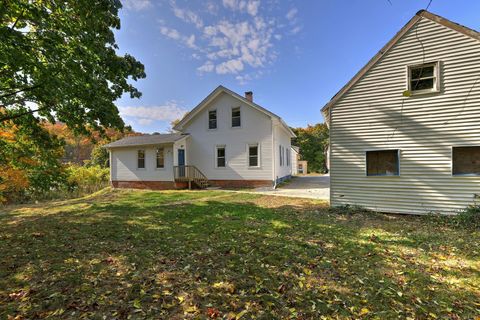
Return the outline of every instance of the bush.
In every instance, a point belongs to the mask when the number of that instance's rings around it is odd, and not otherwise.
[[[473,204],[461,211],[455,216],[455,220],[456,220],[458,225],[466,227],[471,227],[476,229],[480,229],[480,205],[478,204]]]
[[[97,191],[108,186],[109,180],[109,168],[102,168],[98,165],[90,166],[81,166],[72,164],[67,167],[67,180],[69,191],[75,194],[80,195],[92,193]]]

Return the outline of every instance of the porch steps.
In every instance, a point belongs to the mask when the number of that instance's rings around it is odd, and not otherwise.
[[[187,182],[190,190],[192,187],[192,183],[201,189],[205,189],[210,186],[209,182],[207,178],[199,169],[194,166],[190,165],[183,166],[174,166],[174,178],[176,182]]]

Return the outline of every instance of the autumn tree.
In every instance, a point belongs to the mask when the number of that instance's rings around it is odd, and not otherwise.
[[[327,125],[323,123],[319,123],[314,125],[309,125],[305,128],[292,128],[297,136],[292,142],[292,144],[298,146],[300,149],[300,156],[302,160],[308,160],[308,168],[310,172],[320,172],[324,173],[327,172],[326,158],[328,145],[329,133]]]

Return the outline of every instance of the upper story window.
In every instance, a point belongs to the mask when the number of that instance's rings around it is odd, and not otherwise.
[[[232,120],[231,118],[232,127],[240,127],[241,125],[241,114],[240,107],[234,107],[236,108],[232,108]]]
[[[208,127],[210,129],[216,129],[217,127],[217,112],[216,110],[212,110],[208,112],[208,118],[209,122]]]
[[[259,165],[259,148],[258,144],[253,144],[255,145],[249,145],[248,148],[248,155],[249,167],[258,167]]]
[[[470,146],[466,147],[452,147],[452,175],[480,175],[480,146]]]
[[[145,150],[138,150],[137,157],[137,168],[141,169],[145,168]]]
[[[433,63],[428,63],[419,65],[409,66],[408,69],[408,90],[413,94],[417,93],[421,93],[438,92],[440,87],[439,82],[439,65],[437,61]]]
[[[162,148],[158,148],[156,152],[156,168],[164,168],[164,149]]]
[[[380,150],[376,151],[366,151],[366,164],[367,168],[366,172],[367,176],[399,176],[399,150]]]
[[[219,168],[224,168],[226,165],[226,159],[225,146],[217,146],[216,149],[216,167]]]

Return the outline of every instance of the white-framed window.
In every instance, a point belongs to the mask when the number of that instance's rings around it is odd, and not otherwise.
[[[219,146],[216,146],[215,155],[215,167],[218,168],[225,168],[226,166],[226,147],[223,145]]]
[[[291,160],[291,154],[290,149],[287,148],[286,151],[287,157],[286,155],[286,160],[287,166],[290,166]]]
[[[208,128],[211,129],[217,129],[217,110],[210,110],[208,113]]]
[[[440,90],[439,61],[415,65],[411,65],[407,67],[407,73],[408,89],[411,94],[416,94],[436,92]]]
[[[480,146],[460,146],[458,147],[452,147],[452,175],[458,175],[456,176],[467,175],[476,176],[480,175]]]
[[[159,169],[163,169],[164,167],[164,149],[162,148],[158,148],[156,151],[156,168]]]
[[[234,127],[240,127],[241,125],[241,112],[240,107],[233,107],[231,113],[231,126]]]
[[[260,166],[259,149],[259,145],[257,144],[249,144],[248,147],[248,166],[251,167],[258,167]]]
[[[380,150],[366,151],[366,176],[399,176],[399,149],[394,149],[392,150]]]
[[[140,169],[144,169],[145,167],[145,150],[138,150],[137,153],[137,168]]]
[[[279,145],[279,165],[282,166],[283,166],[283,162],[282,151],[282,147],[283,146]]]

